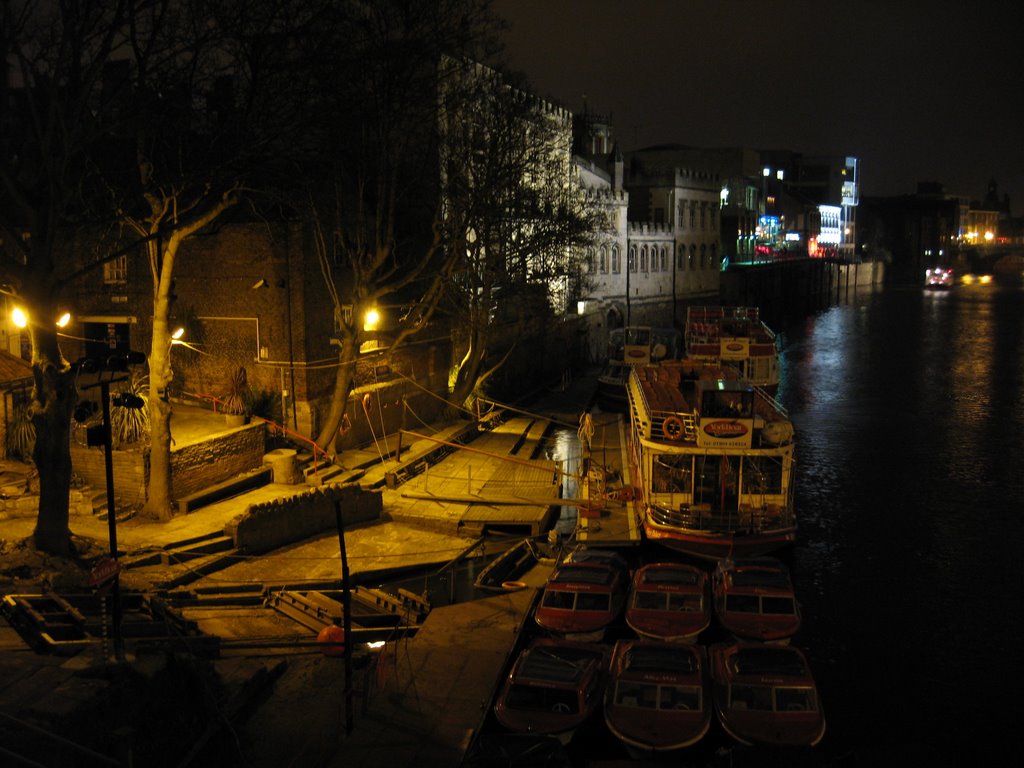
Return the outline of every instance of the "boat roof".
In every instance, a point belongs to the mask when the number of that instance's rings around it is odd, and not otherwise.
[[[568,584],[582,584],[606,586],[613,581],[616,571],[611,567],[604,564],[593,562],[585,563],[564,563],[555,572],[548,583],[561,585]]]
[[[719,571],[728,578],[729,584],[734,587],[747,588],[764,587],[792,591],[792,584],[788,570],[784,564],[772,558],[749,558],[730,561],[721,561],[718,566]]]
[[[548,682],[555,682],[575,685],[580,681],[588,669],[600,658],[601,652],[595,649],[589,649],[571,645],[541,644],[533,647],[524,652],[524,656],[516,672],[516,679],[529,679]]]
[[[634,673],[647,673],[651,672],[681,674],[692,674],[699,671],[699,660],[692,648],[684,644],[673,645],[665,644],[634,644],[625,651],[623,670]]]
[[[638,585],[664,585],[697,586],[701,578],[701,572],[689,566],[672,564],[652,564],[642,568],[638,575]]]
[[[738,648],[729,661],[728,665],[733,674],[747,676],[783,675],[798,677],[809,677],[810,673],[806,660],[800,651],[790,646],[751,645]]]

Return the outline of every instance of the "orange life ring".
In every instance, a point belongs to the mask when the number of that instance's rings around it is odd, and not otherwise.
[[[667,416],[662,423],[662,432],[665,437],[670,440],[677,441],[681,439],[684,435],[685,429],[683,423],[679,417],[675,416]]]
[[[503,588],[509,591],[516,591],[524,589],[528,586],[524,581],[506,581],[501,584]]]

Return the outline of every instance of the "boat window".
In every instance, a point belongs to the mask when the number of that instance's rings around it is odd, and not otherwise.
[[[610,595],[607,593],[586,593],[582,592],[577,595],[576,604],[576,610],[581,611],[608,611],[610,608]]]
[[[817,707],[813,689],[809,688],[779,687],[776,691],[776,711],[789,712],[815,711]]]
[[[702,596],[698,595],[668,594],[668,608],[673,611],[688,612],[701,612],[703,608]]]
[[[571,591],[547,589],[545,590],[542,603],[544,607],[550,608],[572,610],[575,600],[575,593]]]
[[[764,596],[762,599],[762,613],[766,614],[783,615],[791,615],[795,614],[795,601],[790,597],[778,597]]]
[[[615,689],[615,703],[625,707],[645,707],[653,710],[658,698],[658,686],[647,683],[640,683],[629,680],[620,680]]]
[[[771,687],[767,686],[739,684],[732,684],[730,688],[730,708],[751,710],[772,711],[773,707]]]
[[[511,709],[539,711],[558,711],[569,714],[579,712],[579,704],[575,690],[545,688],[523,685],[511,685],[506,700],[506,706]]]
[[[725,608],[727,612],[750,613],[760,613],[760,602],[758,596],[754,595],[731,594],[726,596],[726,604]]]
[[[743,486],[742,493],[751,494],[765,493],[777,494],[782,492],[783,468],[781,459],[766,457],[743,457]]]
[[[700,710],[700,689],[693,686],[677,686],[663,685],[660,690],[660,703],[659,708],[663,710]]]
[[[646,591],[636,591],[634,598],[634,607],[639,609],[654,610],[664,610],[666,605],[665,593]]]
[[[652,490],[657,493],[691,493],[692,459],[689,455],[659,454],[653,456],[652,469]]]

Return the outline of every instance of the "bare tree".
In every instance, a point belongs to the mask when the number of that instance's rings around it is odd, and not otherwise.
[[[170,423],[172,408],[167,392],[173,376],[170,365],[175,260],[183,243],[218,220],[239,203],[253,176],[265,175],[269,152],[294,118],[282,66],[289,44],[307,16],[293,12],[301,3],[267,1],[206,3],[180,0],[149,0],[132,5],[128,64],[134,102],[134,118],[126,126],[121,164],[108,175],[120,222],[145,243],[152,280],[153,320],[149,367],[151,443],[150,474],[145,512],[162,520],[171,517]]]
[[[37,433],[33,457],[40,476],[39,512],[34,533],[34,544],[41,550],[61,554],[70,553],[69,500],[71,466],[69,442],[71,413],[76,402],[75,371],[61,353],[55,321],[67,284],[78,268],[67,246],[72,234],[88,224],[88,198],[96,180],[88,158],[106,136],[107,127],[95,117],[120,95],[104,86],[104,65],[124,41],[125,2],[94,0],[57,4],[10,0],[0,4],[0,37],[5,55],[5,70],[0,82],[0,278],[4,292],[28,312],[34,384],[30,414]]]
[[[446,284],[445,308],[457,319],[452,325],[461,329],[462,351],[450,397],[453,406],[462,407],[508,359],[532,312],[563,313],[581,278],[580,253],[602,226],[599,211],[588,206],[577,180],[571,155],[571,114],[538,99],[497,72],[473,63],[448,60],[445,65],[454,71],[447,80],[469,85],[455,91],[456,100],[444,98],[442,151],[444,222],[453,250],[460,258],[452,280]],[[494,355],[500,337],[503,354]]]
[[[489,56],[498,24],[484,0],[436,0],[422,4],[387,0],[374,3],[337,3],[330,23],[306,40],[311,115],[305,159],[300,158],[308,182],[303,189],[301,214],[311,223],[322,271],[334,308],[338,361],[330,406],[315,441],[332,450],[353,385],[366,311],[387,301],[410,306],[391,351],[428,323],[459,254],[451,249],[441,207],[437,140],[439,77],[447,74],[437,66],[445,52]]]

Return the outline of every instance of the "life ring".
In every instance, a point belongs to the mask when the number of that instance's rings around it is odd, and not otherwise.
[[[685,430],[682,420],[676,416],[667,416],[662,423],[662,432],[665,437],[670,440],[677,441],[683,438]]]
[[[527,584],[522,581],[506,581],[501,584],[502,588],[508,591],[516,591],[521,590],[526,588]]]

